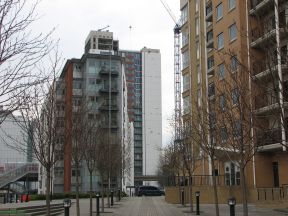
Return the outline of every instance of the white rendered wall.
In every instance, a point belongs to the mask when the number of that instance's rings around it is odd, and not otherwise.
[[[21,118],[19,117],[14,117],[8,116],[0,126],[0,164],[9,163],[22,163],[27,161],[27,152],[25,151],[16,150],[18,145],[26,149],[26,143],[25,139],[27,139],[24,132],[19,124],[21,124]],[[17,118],[18,124],[16,121]],[[12,147],[14,146],[15,148]]]
[[[142,89],[143,115],[143,175],[156,175],[158,170],[159,158],[161,150],[162,144],[162,120],[161,97],[161,55],[159,50],[158,50],[144,48],[141,50],[142,54],[142,67],[143,75],[142,80],[143,84]],[[145,184],[154,184],[151,182],[145,182]]]

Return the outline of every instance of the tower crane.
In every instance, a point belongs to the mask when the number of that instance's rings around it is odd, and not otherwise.
[[[175,100],[174,98],[175,104],[175,110],[174,108],[175,114],[174,118],[175,122],[175,143],[179,142],[181,139],[182,118],[181,109],[181,70],[180,65],[181,61],[180,56],[180,41],[181,25],[180,27],[181,20],[178,21],[168,5],[164,0],[160,0],[162,4],[165,8],[168,13],[173,20],[175,24],[175,26],[173,30],[174,32],[174,94]]]
[[[104,27],[97,30],[97,31],[101,31],[106,29],[110,27],[109,25],[108,25]]]

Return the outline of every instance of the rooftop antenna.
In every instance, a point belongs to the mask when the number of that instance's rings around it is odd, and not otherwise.
[[[110,27],[108,24],[107,26],[106,26],[103,28],[98,29],[97,31],[101,31]]]
[[[129,38],[130,42],[129,40],[130,44],[130,48],[132,51],[132,27],[130,24],[129,28],[130,32],[129,33]]]

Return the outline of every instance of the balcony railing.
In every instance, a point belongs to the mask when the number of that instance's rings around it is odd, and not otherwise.
[[[206,8],[206,21],[211,22],[212,22],[213,16],[213,11],[212,4],[207,7]]]
[[[100,74],[103,75],[109,75],[111,73],[112,76],[118,76],[119,74],[118,68],[114,67],[113,68],[112,66],[110,71],[109,68],[105,66],[102,66],[100,70]]]
[[[271,72],[277,71],[278,70],[277,66],[278,62],[277,57],[273,57],[267,61],[266,60],[260,61],[254,61],[252,65],[252,75],[257,76],[255,75],[260,75],[260,73],[264,73],[261,75],[264,76],[270,74],[271,76]],[[281,64],[282,68],[286,66],[287,66],[288,62],[286,61],[288,60],[287,55],[283,55],[282,57],[281,55]],[[257,77],[260,78],[260,77],[261,76]]]
[[[270,105],[278,104],[279,102],[278,96],[277,94],[279,93],[272,91],[267,91],[262,95],[255,98],[255,109],[259,109],[265,107],[272,106]],[[283,100],[286,102],[288,101],[288,98],[284,96]]]
[[[255,15],[255,13],[262,13],[267,10],[272,10],[270,9],[274,10],[274,7],[269,7],[269,5],[270,5],[275,1],[273,0],[250,0],[251,9],[250,10],[250,15]]]
[[[215,85],[214,84],[210,84],[208,87],[208,96],[210,99],[215,97]]]
[[[112,93],[118,93],[118,89],[117,86],[112,86],[110,89],[109,86],[104,86],[100,88],[99,91],[103,93],[109,93],[110,90],[111,92]]]
[[[101,104],[99,108],[101,110],[106,111],[110,109],[112,111],[117,111],[118,109],[118,107],[116,103],[112,103],[109,107],[109,104],[105,102]]]
[[[251,45],[252,47],[256,47],[265,42],[269,41],[272,37],[276,37],[276,28],[275,19],[273,16],[272,18],[265,22],[264,20],[264,25],[260,27],[258,26],[252,29],[251,32]],[[285,22],[281,21],[280,23],[279,21],[279,32],[281,38],[283,35],[287,35],[287,25]],[[275,46],[275,42],[271,44]]]
[[[274,129],[267,130],[262,132],[258,134],[257,135],[257,146],[264,146],[279,143],[283,142],[282,141],[282,133],[281,128],[272,128]],[[287,137],[287,133],[286,131],[286,135]]]

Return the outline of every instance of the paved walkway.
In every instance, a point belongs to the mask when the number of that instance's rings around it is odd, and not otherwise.
[[[191,213],[188,206],[184,207],[180,205],[168,204],[165,202],[164,197],[146,197],[130,197],[122,199],[120,202],[115,202],[114,206],[110,208],[105,208],[105,213],[100,213],[100,215],[109,216],[181,216],[196,215],[196,212]],[[274,209],[256,207],[255,205],[249,205],[249,216],[281,216],[288,215],[288,209],[286,209],[286,213],[273,210]],[[207,216],[215,216],[214,205],[210,204],[204,204],[200,206],[200,215]],[[85,199],[81,199],[80,204],[81,216],[89,216],[89,200]],[[228,205],[220,204],[220,216],[230,216],[229,209]],[[236,216],[242,216],[242,205],[236,205]],[[70,216],[76,216],[76,205],[74,204],[70,210]],[[93,200],[93,215],[97,215],[95,213],[95,200]]]
[[[105,213],[100,213],[100,215],[109,216],[181,216],[196,215],[195,212],[189,214],[189,206],[183,207],[179,205],[169,204],[165,203],[164,197],[146,197],[131,197],[123,198],[120,202],[116,201],[113,207],[107,208],[107,199],[105,199]],[[281,216],[288,215],[288,208],[283,212],[272,210],[274,209],[256,207],[255,205],[249,205],[249,216]],[[204,204],[200,206],[200,215],[205,216],[214,216],[215,214],[214,205],[210,204]],[[40,205],[46,203],[43,201],[31,201],[33,202],[24,203],[0,204],[0,208],[10,208],[23,206],[30,205]],[[80,199],[80,216],[89,216],[89,199]],[[230,216],[229,209],[228,205],[220,204],[220,216]],[[76,216],[76,207],[75,200],[72,200],[73,204],[70,210],[70,216]],[[236,216],[242,216],[242,205],[238,204],[240,205],[236,205]],[[93,199],[93,216],[95,216],[96,206],[95,199]],[[58,203],[63,201],[59,200],[58,201],[54,201],[51,203]]]

